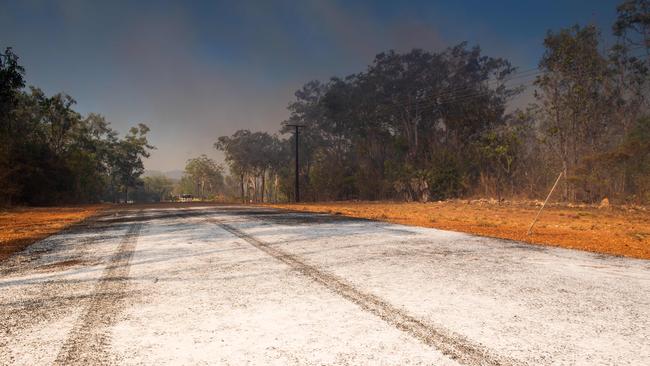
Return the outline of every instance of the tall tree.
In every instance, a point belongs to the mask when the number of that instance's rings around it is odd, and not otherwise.
[[[617,18],[613,26],[614,35],[622,37],[626,43],[646,50],[646,56],[650,56],[650,1],[646,0],[625,0],[617,8]]]
[[[163,175],[155,175],[153,176],[148,176],[143,178],[143,182],[144,194],[148,197],[144,198],[149,201],[157,202],[161,202],[165,200],[170,198],[170,195],[173,189],[174,184],[171,179]]]
[[[21,188],[12,181],[12,177],[15,170],[11,158],[13,147],[12,134],[15,121],[14,111],[16,108],[20,95],[20,91],[24,86],[24,68],[18,64],[18,56],[14,53],[11,48],[6,48],[4,52],[0,52],[0,204],[5,203],[11,203],[13,198]]]
[[[202,199],[212,197],[223,190],[223,168],[212,159],[208,158],[205,154],[198,157],[188,160],[185,169],[185,174],[193,184],[193,194]]]
[[[594,154],[604,146],[610,145],[606,139],[609,128],[613,127],[610,123],[610,107],[613,97],[610,91],[607,59],[599,53],[599,31],[593,26],[580,27],[575,26],[568,29],[563,29],[558,32],[549,32],[544,41],[546,51],[540,63],[540,68],[544,73],[536,79],[536,95],[541,104],[540,117],[543,128],[542,132],[549,147],[559,161],[567,179],[564,192],[565,199],[576,200],[579,186],[585,183],[578,174],[579,165],[585,157]]]
[[[214,145],[215,149],[225,152],[226,161],[230,168],[231,174],[237,175],[240,180],[240,197],[242,201],[251,200],[264,202],[266,193],[266,187],[267,173],[275,170],[279,166],[276,162],[282,151],[280,142],[275,137],[263,132],[251,132],[247,130],[240,130],[235,132],[232,136],[221,136]]]
[[[142,159],[150,156],[149,150],[155,148],[149,144],[146,136],[150,129],[144,124],[140,123],[137,127],[132,127],[124,138],[115,143],[111,152],[110,163],[110,171],[113,187],[120,191],[124,191],[124,200],[128,202],[128,194],[129,188],[134,188],[141,183],[139,178],[144,172],[144,165]],[[117,195],[113,196],[117,202]]]

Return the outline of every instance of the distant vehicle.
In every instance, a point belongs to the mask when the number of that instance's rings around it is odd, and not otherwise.
[[[179,201],[182,202],[189,202],[193,201],[194,198],[193,195],[189,194],[181,194],[179,197]]]

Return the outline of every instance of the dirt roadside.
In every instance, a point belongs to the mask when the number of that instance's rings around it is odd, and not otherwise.
[[[530,202],[515,202],[497,203],[486,200],[455,200],[429,203],[380,202],[339,202],[292,204],[267,204],[263,206],[300,211],[327,213],[418,226],[465,232],[485,236],[523,241],[534,244],[540,244],[650,260],[650,211],[637,208],[611,207],[604,209],[593,207],[572,207],[553,205],[545,208],[532,234],[528,237],[525,233],[540,207]],[[18,208],[0,211],[0,261],[34,242],[88,219],[116,205],[87,205],[81,206],[38,208]],[[194,203],[169,203],[152,205],[135,205],[139,207],[190,206]]]
[[[485,236],[522,241],[529,243],[576,249],[606,254],[645,259],[650,259],[650,211],[638,208],[608,207],[610,208],[553,206],[545,208],[531,235],[525,235],[529,226],[539,209],[534,203],[518,202],[497,203],[486,200],[462,201],[458,200],[426,203],[380,202],[345,202],[290,204],[270,204],[265,206],[299,211],[318,212],[384,221],[402,224],[465,232]]]
[[[0,261],[5,259],[13,253],[21,250],[35,242],[60,231],[70,227],[98,214],[111,205],[91,205],[60,207],[14,208],[4,210],[0,209]]]

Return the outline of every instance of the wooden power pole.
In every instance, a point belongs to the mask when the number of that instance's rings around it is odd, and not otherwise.
[[[287,124],[287,126],[295,128],[295,201],[296,203],[300,202],[299,174],[299,129],[305,127],[304,125],[291,124]]]

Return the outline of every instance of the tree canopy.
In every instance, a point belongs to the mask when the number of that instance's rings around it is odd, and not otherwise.
[[[631,0],[621,3],[612,31],[618,41],[609,49],[603,49],[601,31],[594,26],[576,26],[548,32],[544,40],[545,52],[536,70],[519,71],[505,58],[484,55],[480,48],[461,43],[440,52],[429,52],[417,49],[403,53],[389,51],[378,54],[365,71],[324,81],[310,81],[297,91],[288,108],[290,115],[281,128],[280,134],[292,133],[295,124],[304,126],[300,133],[300,184],[307,200],[398,199],[423,201],[471,195],[542,197],[560,171],[565,173],[563,198],[567,200],[593,202],[606,197],[623,201],[650,202],[646,144],[642,143],[648,116],[648,88],[650,9],[647,0]],[[214,147],[225,152],[230,171],[237,178],[241,200],[265,200],[264,187],[259,195],[256,181],[273,180],[274,199],[293,200],[293,149],[296,143],[293,135],[283,139],[259,132],[238,131],[231,136],[221,136]],[[508,103],[529,85],[511,81],[534,76],[534,101],[523,109],[508,109]]]
[[[24,72],[11,48],[7,48],[0,56],[0,204],[50,204],[72,202],[96,202],[102,200],[118,201],[121,193],[127,196],[128,190],[142,183],[139,179],[144,170],[142,159],[149,156],[149,150],[153,148],[147,141],[148,126],[141,124],[134,127],[121,139],[101,115],[91,113],[84,117],[73,109],[76,102],[71,96],[61,93],[49,97],[41,90],[35,87],[24,90]]]
[[[297,172],[305,200],[390,199],[421,201],[478,195],[500,198],[508,196],[538,198],[544,196],[560,171],[564,176],[562,194],[564,200],[595,202],[605,197],[623,202],[650,203],[649,91],[650,85],[650,2],[646,0],[623,0],[610,30],[616,42],[604,48],[602,31],[594,25],[576,26],[549,31],[543,41],[544,52],[536,69],[519,71],[506,58],[485,54],[481,48],[463,43],[435,52],[419,49],[403,52],[391,50],[377,54],[361,72],[306,82],[296,93],[277,134],[244,130],[217,139],[213,146],[224,154],[230,175],[225,175],[224,167],[205,155],[188,160],[182,180],[175,183],[158,175],[143,178],[145,160],[153,148],[148,141],[149,127],[139,123],[121,137],[100,114],[82,115],[75,110],[75,100],[64,92],[49,96],[37,87],[25,87],[25,71],[11,47],[0,52],[0,204],[48,204],[66,202],[127,201],[131,199],[158,201],[171,198],[172,194],[190,194],[199,199],[221,199],[226,195],[247,202],[270,202],[294,200],[294,176]],[[532,87],[532,103],[513,108],[512,100],[528,87]],[[299,148],[300,172],[294,171],[296,141],[291,125],[301,125]],[[534,81],[513,82],[529,77]]]

